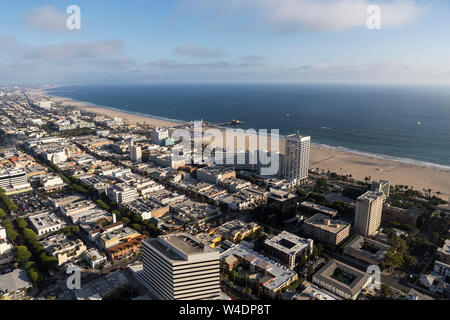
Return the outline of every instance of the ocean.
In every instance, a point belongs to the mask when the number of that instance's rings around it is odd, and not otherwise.
[[[239,128],[269,129],[279,129],[281,135],[298,133],[311,136],[313,143],[325,145],[345,150],[407,162],[450,168],[450,91],[448,87],[367,85],[281,84],[153,84],[149,85],[83,86],[63,86],[46,90],[49,95],[66,97],[104,107],[166,119],[187,121],[202,120],[212,123],[223,123],[235,119],[245,122]]]

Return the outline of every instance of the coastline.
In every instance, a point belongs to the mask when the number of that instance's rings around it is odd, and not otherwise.
[[[372,180],[382,179],[390,181],[392,186],[398,184],[412,186],[417,190],[430,189],[434,192],[440,191],[444,199],[450,198],[450,168],[441,165],[429,163],[424,163],[411,159],[391,158],[388,156],[371,154],[343,148],[313,143],[311,147],[310,169],[314,169],[319,168],[320,171],[326,171],[335,172],[340,175],[352,175],[353,179],[362,180],[370,176]],[[87,102],[76,101],[70,98],[60,97],[49,95],[43,90],[33,90],[34,93],[43,95],[55,102],[78,108],[85,111],[108,117],[119,117],[131,124],[140,125],[145,125],[155,127],[168,127],[177,126],[187,122],[175,120],[158,118],[154,116],[129,112],[121,111],[117,109],[97,106]],[[284,142],[281,138],[280,145],[280,150],[284,150]],[[222,126],[219,130],[225,130]]]

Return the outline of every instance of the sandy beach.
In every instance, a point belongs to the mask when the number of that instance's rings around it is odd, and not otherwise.
[[[362,180],[370,176],[372,180],[382,179],[390,181],[392,185],[400,184],[414,187],[415,190],[430,189],[434,192],[442,192],[441,197],[447,200],[450,196],[450,171],[443,168],[408,163],[371,156],[363,155],[324,146],[312,145],[311,152],[311,159],[310,168],[334,172],[341,175],[352,175],[353,179]],[[55,102],[76,107],[83,110],[110,117],[119,117],[131,124],[144,124],[148,126],[165,127],[180,125],[180,122],[174,122],[148,117],[141,116],[94,106],[67,98],[51,97],[47,95],[49,99]],[[284,144],[282,140],[280,143],[280,150],[284,151]],[[35,93],[45,94],[42,90]],[[314,143],[314,136],[312,140]]]

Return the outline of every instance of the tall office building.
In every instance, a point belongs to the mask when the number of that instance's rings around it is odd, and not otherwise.
[[[355,218],[355,226],[354,224],[355,231],[364,236],[370,236],[374,234],[378,229],[381,223],[382,214],[384,199],[385,196],[383,192],[368,191],[357,199]]]
[[[154,239],[149,239],[142,241],[142,252],[143,270],[141,278],[146,286],[159,298],[163,300],[215,300],[219,298],[220,290],[220,265],[219,252],[217,251],[188,234],[183,234],[164,235]]]
[[[131,161],[139,163],[143,162],[142,161],[142,148],[139,146],[134,145],[133,141],[131,144],[130,151],[130,157]]]
[[[285,177],[295,180],[297,184],[305,182],[308,177],[309,165],[310,153],[311,137],[307,136],[303,136],[296,134],[294,135],[286,136],[285,144],[284,167],[284,173]]]

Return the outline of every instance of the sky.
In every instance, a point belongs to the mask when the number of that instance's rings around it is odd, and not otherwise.
[[[450,84],[450,2],[446,0],[133,0],[126,1],[82,0],[19,0],[2,0],[3,8],[0,12],[0,85],[121,84],[150,83],[349,83]],[[66,23],[70,16],[66,9],[73,4],[80,8],[80,30],[69,30]],[[367,20],[373,12],[366,12],[370,5],[377,5],[380,9],[381,29],[371,30],[367,27]]]

